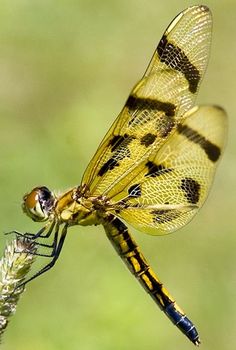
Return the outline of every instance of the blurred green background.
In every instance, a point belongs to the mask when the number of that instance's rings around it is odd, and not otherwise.
[[[142,75],[164,30],[177,13],[189,6],[198,3],[180,0],[161,1],[121,0],[117,1],[47,0],[34,1],[26,0],[5,1],[0,2],[0,226],[2,251],[6,238],[2,233],[13,229],[35,232],[41,225],[32,222],[22,213],[20,207],[22,195],[36,185],[46,185],[52,189],[64,190],[79,183],[86,165],[95,151],[101,139],[120,110],[132,87]],[[35,350],[74,349],[92,350],[193,349],[193,345],[183,336],[157,308],[151,299],[140,287],[117,256],[100,227],[76,227],[70,230],[60,259],[54,269],[29,285],[7,330],[2,346],[3,350]],[[236,66],[235,21],[236,1],[204,1],[212,10],[214,18],[214,31],[210,64],[198,97],[198,103],[215,103],[225,107],[229,115],[229,132],[227,149],[220,165],[211,195],[203,209],[191,224],[173,235],[158,238],[135,232],[135,236],[154,269],[190,318],[195,322],[202,339],[201,350],[235,349],[236,343],[236,245],[234,216],[236,192],[236,123],[235,116]]]

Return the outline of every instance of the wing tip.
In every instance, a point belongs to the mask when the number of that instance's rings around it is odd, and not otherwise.
[[[213,107],[217,110],[221,112],[226,115],[227,115],[226,110],[221,106],[215,104],[211,106]]]
[[[205,5],[195,5],[191,6],[187,8],[186,8],[185,12],[186,11],[192,10],[191,11],[195,9],[198,10],[202,11],[200,12],[210,13],[211,11],[209,7]]]

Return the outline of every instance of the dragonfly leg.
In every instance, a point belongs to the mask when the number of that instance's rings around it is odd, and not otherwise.
[[[52,244],[47,244],[35,241],[35,235],[31,234],[30,235],[23,234],[17,231],[15,231],[13,232],[17,234],[15,235],[22,237],[27,241],[34,243],[35,246],[41,247],[52,248],[52,252],[49,254],[43,254],[36,252],[38,251],[32,252],[30,252],[32,255],[46,257],[51,257],[53,256],[57,245],[59,228],[59,224],[57,222],[57,226],[55,231],[53,240]],[[29,252],[28,249],[25,249],[25,251],[19,251],[15,250],[15,253],[21,253],[23,252],[27,253]],[[52,233],[52,229],[53,229],[55,225],[53,223],[50,228],[50,234]]]
[[[52,248],[52,252],[49,254],[45,254],[39,253],[36,251],[33,255],[37,256],[46,257],[53,257],[57,248],[58,240],[59,228],[59,224],[57,224],[52,244],[47,244],[39,242],[32,240],[33,241],[35,246],[40,247]],[[30,238],[29,240],[31,240]],[[26,251],[27,253],[27,250]]]
[[[16,236],[19,236],[25,238],[30,238],[30,239],[35,236],[35,234],[29,233],[22,233],[16,230],[12,230],[14,231],[6,232],[5,231],[4,235],[16,234]]]
[[[41,238],[46,238],[50,237],[50,236],[53,231],[55,225],[55,221],[54,220],[51,224],[49,223],[47,224],[40,230],[34,235],[34,239]],[[41,233],[45,232],[49,225],[50,225],[50,227],[47,233],[44,235]]]
[[[24,286],[29,282],[41,275],[52,268],[55,264],[61,252],[65,239],[67,233],[67,229],[68,225],[65,225],[62,230],[60,238],[58,243],[53,250],[51,257],[52,257],[52,260],[35,274],[31,277],[25,281],[16,286],[16,289],[20,288]],[[56,236],[56,233],[55,234]]]
[[[26,232],[27,233],[22,233],[16,230],[10,231],[11,232],[6,232],[5,235],[14,234],[18,235],[17,236],[29,238],[33,240],[37,239],[38,238],[46,238],[50,237],[50,236],[53,231],[55,224],[54,220],[52,223],[48,223],[43,227],[35,234]],[[48,231],[44,236],[43,234],[47,229],[50,224],[50,226]]]

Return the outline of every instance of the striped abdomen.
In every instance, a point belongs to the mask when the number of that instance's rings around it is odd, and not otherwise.
[[[136,243],[129,233],[128,229],[122,221],[110,214],[107,219],[103,224],[107,235],[117,252],[122,259],[124,261],[131,272],[139,281],[144,288],[151,296],[160,308],[181,331],[196,345],[200,345],[200,341],[198,333],[195,327],[192,323],[178,306],[175,301],[164,287],[156,275],[147,262]]]

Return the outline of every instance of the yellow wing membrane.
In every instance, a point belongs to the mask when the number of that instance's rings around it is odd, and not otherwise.
[[[212,19],[209,9],[204,6],[194,6],[182,12],[174,19],[164,34],[141,81],[134,87],[123,109],[115,122],[105,137],[87,168],[81,183],[87,185],[93,195],[108,195],[119,191],[119,186],[125,186],[125,180],[130,173],[135,174],[138,170],[139,164],[158,151],[161,146],[174,132],[178,123],[182,120],[184,113],[192,107],[203,75],[205,71],[208,59],[211,36]]]
[[[186,114],[184,122],[178,125],[176,132],[170,137],[157,153],[146,160],[139,167],[139,172],[135,178],[128,175],[124,181],[129,184],[124,188],[111,199],[115,202],[119,202],[119,209],[116,208],[116,214],[140,230],[152,234],[161,234],[171,232],[186,224],[203,204],[209,191],[215,171],[217,163],[220,158],[224,146],[226,133],[226,114],[220,107],[210,106],[202,106],[200,107],[195,107]]]

